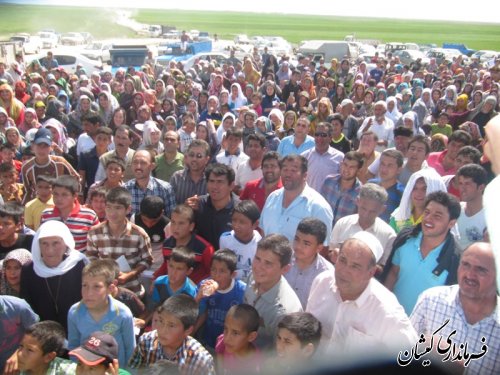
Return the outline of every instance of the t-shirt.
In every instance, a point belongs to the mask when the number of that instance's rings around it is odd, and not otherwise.
[[[186,276],[185,281],[182,287],[175,291],[171,289],[168,275],[158,277],[154,283],[152,299],[155,304],[160,304],[172,296],[181,294],[185,294],[190,296],[194,298],[197,293],[197,286]]]
[[[31,252],[31,248],[33,240],[33,236],[32,235],[22,234],[18,234],[18,237],[16,241],[13,245],[6,247],[4,247],[0,245],[0,260],[4,259],[8,252],[9,252],[16,249],[22,248],[27,250]]]
[[[484,236],[483,236],[486,226],[486,222],[485,217],[484,208],[475,214],[471,216],[467,216],[465,213],[466,202],[461,202],[461,213],[457,221],[458,228],[460,236],[460,239],[458,240],[461,250],[464,251],[468,246],[474,242],[483,241]]]
[[[36,231],[40,225],[42,213],[45,209],[54,207],[52,196],[48,201],[44,203],[38,198],[32,200],[26,204],[24,212],[24,221],[25,225],[31,228]]]
[[[132,222],[142,228],[148,235],[152,243],[163,243],[165,239],[165,235],[164,228],[169,224],[170,220],[163,214],[158,222],[151,227],[145,225],[140,214],[134,214],[131,219]]]
[[[239,241],[236,237],[233,229],[232,231],[223,233],[220,238],[220,249],[226,248],[234,251],[237,256],[237,278],[246,281],[251,271],[252,261],[255,255],[257,247],[257,243],[261,240],[262,236],[254,229],[253,237],[250,242],[246,243],[246,244]]]

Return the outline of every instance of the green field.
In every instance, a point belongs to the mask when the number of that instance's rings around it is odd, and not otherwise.
[[[259,35],[279,35],[293,43],[309,39],[343,39],[345,35],[354,34],[360,39],[377,39],[385,42],[394,41],[424,43],[435,43],[440,46],[444,41],[463,43],[474,49],[488,49],[500,51],[500,24],[487,24],[456,22],[362,18],[284,14],[247,13],[141,9],[134,13],[134,18],[141,23],[172,25],[179,29],[207,31],[211,34],[217,33],[219,37],[232,39],[235,34],[243,33],[250,36]],[[0,6],[2,18],[0,25],[0,36],[5,38],[16,32],[26,31],[33,34],[43,28],[55,28],[58,32],[77,31],[88,31],[98,38],[121,37],[133,37],[133,31],[113,23],[113,10],[101,8],[62,7],[4,4]]]

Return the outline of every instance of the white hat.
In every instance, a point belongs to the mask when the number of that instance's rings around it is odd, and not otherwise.
[[[379,240],[372,234],[368,232],[364,231],[359,231],[349,238],[352,239],[356,239],[366,244],[372,252],[375,257],[377,263],[379,261],[383,254],[383,248]]]
[[[341,106],[342,107],[343,107],[350,104],[350,105],[354,105],[353,101],[350,99],[344,99],[343,101],[342,99]]]

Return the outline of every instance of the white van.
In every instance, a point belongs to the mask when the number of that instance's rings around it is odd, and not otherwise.
[[[358,47],[355,43],[343,41],[315,40],[311,40],[305,41],[299,46],[298,52],[304,55],[313,54],[313,61],[319,61],[320,58],[324,58],[326,66],[330,64],[331,59],[336,58],[339,62],[343,59],[348,59],[351,61],[355,60],[359,55]]]

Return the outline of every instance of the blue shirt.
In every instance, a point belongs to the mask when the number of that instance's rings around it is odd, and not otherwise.
[[[173,295],[184,294],[188,295],[194,298],[198,292],[196,285],[186,276],[185,281],[182,287],[176,291],[171,290],[168,274],[157,278],[154,284],[153,294],[152,299],[155,304],[160,304]]]
[[[140,204],[146,196],[158,196],[162,198],[164,202],[164,215],[170,218],[172,212],[176,205],[175,194],[170,184],[154,177],[150,176],[146,189],[141,189],[136,183],[135,179],[128,181],[125,185],[132,195],[132,213],[140,213]]]
[[[133,315],[128,307],[110,296],[108,296],[109,305],[108,312],[103,316],[99,322],[96,322],[89,312],[87,307],[82,301],[74,304],[70,309],[68,313],[68,349],[71,350],[85,343],[92,333],[96,331],[102,331],[111,335],[115,338],[118,344],[119,352],[119,362],[121,365],[128,363],[128,359],[132,356],[135,346],[135,339]]]
[[[292,202],[287,208],[283,208],[284,188],[279,189],[273,192],[268,196],[261,214],[260,225],[265,235],[276,233],[281,234],[288,238],[291,243],[294,239],[296,230],[299,223],[303,218],[310,217],[314,217],[324,222],[327,227],[327,234],[324,244],[328,245],[332,228],[333,216],[332,209],[326,200],[317,192],[306,184],[303,190]]]
[[[297,148],[294,143],[295,135],[289,135],[291,136],[284,137],[281,141],[278,147],[277,151],[281,157],[284,157],[291,154],[295,154],[299,155],[303,152],[315,147],[315,142],[312,136],[307,135],[303,143]]]
[[[395,209],[399,207],[404,190],[405,186],[399,182],[398,182],[390,187],[385,189],[388,195],[388,198],[386,204],[386,209],[379,217],[387,223],[391,222],[390,221],[390,217],[392,213]],[[368,181],[368,182],[377,184],[381,185],[381,178],[375,178]]]
[[[421,232],[415,237],[411,237],[400,247],[395,252],[392,261],[394,265],[399,266],[399,274],[393,291],[401,305],[404,307],[406,313],[410,315],[417,301],[418,296],[424,291],[432,287],[445,285],[446,280],[449,272],[445,270],[438,276],[432,272],[438,266],[437,259],[445,242],[444,241],[424,258],[422,258],[420,247],[422,236]]]

